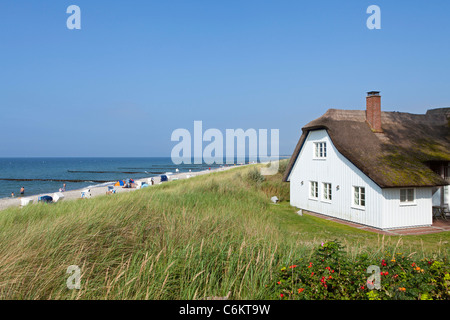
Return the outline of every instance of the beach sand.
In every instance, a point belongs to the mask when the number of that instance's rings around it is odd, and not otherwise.
[[[42,194],[11,198],[4,198],[0,199],[0,211],[10,207],[21,207],[21,199],[23,198],[32,199],[34,204],[38,203],[38,198],[42,196],[47,195],[53,197],[54,193],[59,192],[58,191]],[[226,166],[228,167],[213,168],[215,169],[192,172],[188,172],[178,173],[167,175],[170,181],[162,183],[168,183],[177,179],[184,179],[200,175],[208,174],[213,172],[222,171],[237,167],[238,166]],[[81,188],[83,189],[72,190],[63,192],[64,198],[62,201],[72,200],[81,198],[81,192],[89,188]],[[93,197],[106,194],[108,189],[108,185],[104,185],[96,187],[89,187],[90,191],[91,197]],[[138,190],[138,188],[124,188],[121,186],[115,186],[116,193],[127,192]],[[155,185],[161,184],[160,176],[153,177]],[[135,179],[135,182],[143,182],[147,183],[150,177],[146,177],[148,178]],[[115,181],[110,183],[115,184]],[[150,184],[148,187],[152,187]]]

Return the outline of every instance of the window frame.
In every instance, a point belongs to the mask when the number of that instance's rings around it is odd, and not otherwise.
[[[318,200],[319,198],[319,186],[318,181],[309,181],[309,199],[314,200]],[[313,196],[313,185],[315,185],[314,192],[314,194],[317,196]]]
[[[316,141],[318,142],[314,142],[313,155],[313,159],[316,159],[323,160],[327,158],[327,145],[326,141]]]
[[[322,200],[326,202],[332,202],[333,196],[332,187],[332,183],[327,182],[323,182],[322,185]]]
[[[352,206],[353,208],[365,210],[367,201],[365,187],[361,186],[353,186],[352,189]],[[355,194],[356,194],[356,190],[358,190],[358,203],[356,203],[356,199]],[[362,193],[364,196],[364,198],[361,197]],[[364,202],[364,204],[360,204],[362,203],[363,200]]]
[[[401,188],[399,192],[399,196],[400,206],[403,206],[416,205],[416,189],[414,188]],[[412,190],[412,197],[413,197],[412,201],[408,201],[408,191],[411,190]],[[402,201],[402,191],[404,191],[406,192],[405,197],[406,201]]]

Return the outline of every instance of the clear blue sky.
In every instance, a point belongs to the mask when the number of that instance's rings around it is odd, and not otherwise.
[[[329,108],[364,109],[366,91],[381,90],[383,110],[423,113],[429,108],[450,106],[450,1],[383,1],[215,0],[128,1],[74,0],[1,0],[0,8],[0,105],[2,133],[0,141],[0,156],[168,156],[175,143],[170,141],[172,130],[179,128],[193,129],[193,120],[203,120],[203,128],[234,129],[280,129],[280,154],[291,154],[300,135],[302,126],[323,114]],[[81,30],[70,30],[66,28],[67,8],[71,3],[81,7]],[[366,8],[373,3],[381,8],[381,30],[368,30]]]

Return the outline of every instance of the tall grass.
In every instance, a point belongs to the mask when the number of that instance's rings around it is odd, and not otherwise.
[[[281,174],[270,177],[257,184],[246,178],[250,168],[242,168],[163,184],[132,192],[81,200],[63,202],[51,205],[40,204],[5,210],[0,213],[0,298],[5,299],[202,299],[229,295],[233,299],[264,299],[270,296],[266,285],[271,282],[278,268],[312,252],[311,248],[322,241],[327,232],[312,236],[305,228],[306,237],[298,237],[297,228],[291,229],[298,222],[295,210],[286,205],[270,205],[269,197],[275,195],[285,200],[289,198],[289,185],[281,182]],[[81,268],[81,290],[68,290],[66,270],[72,264]],[[361,238],[360,247],[348,255],[355,255],[371,246],[366,233]],[[340,233],[331,227],[326,231],[333,236]],[[371,245],[378,240],[372,237]],[[311,223],[315,220],[301,220]]]
[[[278,264],[280,259],[277,235],[267,224],[268,205],[264,196],[247,188],[246,181],[232,178],[235,173],[225,173],[175,182],[130,193],[99,197],[94,199],[63,202],[52,205],[34,205],[20,209],[12,209],[2,212],[0,219],[0,296],[4,298],[35,299],[196,299],[212,296],[225,296],[230,290],[234,298],[262,298],[265,294],[263,289],[270,279],[272,266]],[[68,290],[66,286],[66,270],[69,265],[78,265],[82,272],[82,286],[80,290]]]

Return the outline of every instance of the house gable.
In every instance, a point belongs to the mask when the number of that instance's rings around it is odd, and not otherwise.
[[[304,140],[298,156],[290,174],[290,198],[291,205],[310,211],[320,213],[341,219],[382,228],[381,216],[376,214],[381,206],[382,189],[339,152],[325,129],[310,130]],[[364,188],[367,202],[364,206],[356,206],[352,198],[354,186]],[[316,143],[326,143],[326,158],[314,158],[314,148]],[[317,182],[317,198],[311,198],[311,182]],[[331,200],[327,198],[328,188],[331,189]]]

